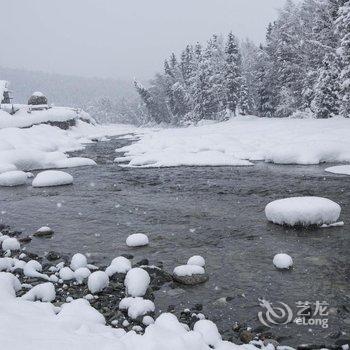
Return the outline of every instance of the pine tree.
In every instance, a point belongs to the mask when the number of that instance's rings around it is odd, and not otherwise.
[[[224,72],[226,91],[226,106],[229,111],[235,115],[239,99],[240,87],[241,82],[240,69],[240,57],[238,48],[236,42],[236,40],[232,32],[229,32],[227,43],[225,49],[225,72]]]
[[[247,115],[251,113],[251,104],[249,100],[249,97],[247,85],[245,79],[242,79],[241,90],[240,90],[239,109],[241,114],[243,115]]]
[[[315,96],[312,103],[312,110],[315,114],[317,118],[329,118],[338,115],[339,111],[339,95],[338,97],[339,89],[338,79],[339,77],[338,72],[335,68],[333,62],[335,58],[331,55],[327,55],[324,61],[322,69],[317,82],[315,86]]]
[[[341,69],[340,78],[340,88],[341,106],[340,110],[341,114],[345,117],[350,117],[350,1],[346,1],[343,5],[339,10],[339,14],[338,18],[336,22],[337,26],[337,32],[340,38],[340,46],[337,52],[339,56],[340,60]]]

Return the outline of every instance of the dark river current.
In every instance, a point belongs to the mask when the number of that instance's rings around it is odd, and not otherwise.
[[[299,309],[297,302],[327,302],[327,311],[313,317],[328,320],[328,329],[318,325],[299,325],[292,323],[271,327],[270,332],[279,335],[282,344],[295,345],[305,342],[333,344],[337,338],[350,338],[350,177],[323,172],[326,165],[314,166],[281,166],[259,163],[252,167],[184,167],[153,169],[122,168],[112,162],[116,156],[115,149],[127,144],[128,140],[114,140],[88,145],[84,151],[74,154],[93,158],[99,166],[67,169],[74,177],[74,185],[42,189],[28,187],[0,188],[0,200],[1,222],[30,235],[41,226],[47,225],[56,231],[52,239],[33,238],[27,249],[40,254],[52,250],[71,255],[76,252],[89,254],[89,262],[107,265],[114,257],[127,253],[134,255],[134,263],[146,257],[152,265],[160,261],[170,273],[176,265],[187,263],[187,258],[198,254],[205,257],[209,281],[205,284],[191,287],[163,288],[156,293],[156,307],[164,312],[171,303],[178,312],[197,303],[203,303],[203,313],[216,323],[223,334],[229,334],[235,322],[250,325],[253,329],[261,325],[257,316],[263,309],[259,304],[259,297],[275,303],[283,302],[289,305],[295,315]],[[265,205],[273,200],[285,197],[307,195],[326,197],[339,203],[342,208],[341,220],[346,224],[342,227],[307,229],[291,229],[268,223],[264,214]],[[286,272],[277,271],[272,264],[273,256],[280,251],[290,254],[294,260],[294,270]],[[148,233],[150,245],[144,248],[128,248],[125,243],[127,235],[139,232]],[[312,304],[312,313],[318,309]]]

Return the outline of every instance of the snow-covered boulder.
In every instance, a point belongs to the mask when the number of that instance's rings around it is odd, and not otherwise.
[[[0,174],[0,186],[5,186],[10,187],[22,185],[25,185],[27,181],[27,175],[25,172],[21,171],[8,171]]]
[[[291,198],[287,198],[274,201],[268,204],[265,209],[265,213],[268,220],[276,224],[294,226],[304,226],[328,224],[336,222],[340,216],[341,208],[338,204],[328,199],[320,197],[293,197]]]
[[[71,280],[75,278],[74,272],[68,267],[62,267],[59,272],[59,276],[63,281],[67,281]]]
[[[8,272],[10,272],[12,271],[15,264],[13,259],[9,257],[3,257],[5,258],[0,258],[0,272],[4,271]]]
[[[43,302],[51,302],[56,298],[56,294],[54,285],[50,282],[46,282],[35,286],[22,296],[22,298],[26,300],[33,301],[39,300]]]
[[[274,266],[278,269],[290,269],[293,265],[293,259],[287,254],[281,253],[274,255],[273,262]]]
[[[129,236],[128,237],[126,240],[126,242],[127,246],[131,247],[135,247],[144,246],[149,244],[149,241],[148,236],[142,233],[137,233]]]
[[[47,280],[49,280],[49,278],[46,274],[42,274],[41,271],[42,271],[42,267],[40,263],[38,261],[34,260],[30,260],[30,261],[26,263],[26,264],[23,268],[23,272],[25,276],[30,277],[37,278],[41,278]]]
[[[12,274],[7,272],[0,272],[0,300],[2,301],[7,299],[11,299],[16,297],[16,293],[17,291],[21,290],[22,287],[20,282],[18,278]]]
[[[32,183],[33,188],[34,187],[49,187],[54,186],[69,185],[73,183],[73,176],[65,172],[57,170],[45,170],[47,171],[40,172],[34,179]]]
[[[74,276],[78,284],[84,283],[83,282],[83,280],[89,277],[91,273],[89,269],[85,267],[83,267],[76,269],[74,272]]]
[[[195,265],[203,267],[205,266],[205,260],[202,256],[196,255],[194,256],[193,256],[187,261],[187,265]]]
[[[136,319],[137,317],[142,316],[149,312],[154,312],[155,308],[155,306],[153,302],[149,300],[144,299],[141,297],[127,297],[123,299],[122,299],[119,304],[119,309],[124,310],[128,310],[128,316],[132,318],[132,319]]]
[[[75,253],[77,254],[74,254],[71,260],[70,268],[74,271],[78,269],[83,267],[87,267],[87,260],[86,256],[80,253]]]
[[[188,285],[194,285],[206,282],[208,280],[208,276],[205,272],[204,268],[200,266],[196,265],[192,265],[188,264],[189,265],[181,265],[176,267],[173,272],[173,276],[174,280],[180,283]]]
[[[2,241],[2,250],[7,251],[7,250],[14,251],[20,250],[20,245],[19,241],[15,238],[13,237],[9,237],[11,238],[6,238],[6,239]]]
[[[203,339],[208,346],[215,347],[222,341],[222,338],[215,323],[209,320],[199,320],[194,324],[193,331],[198,332],[202,335]]]
[[[40,228],[34,233],[34,236],[39,237],[51,237],[54,233],[54,232],[51,228],[47,226],[44,226]]]
[[[125,274],[132,268],[130,260],[122,256],[121,256],[113,259],[110,265],[106,268],[106,272],[109,277],[110,277],[116,273],[120,273]]]
[[[325,171],[330,173],[346,175],[350,175],[350,165],[342,165],[338,166],[335,166],[326,168]]]
[[[100,292],[109,285],[109,278],[105,271],[96,271],[91,274],[88,278],[88,289],[89,289],[91,293],[96,293]]]
[[[140,297],[144,296],[149,286],[150,282],[150,277],[148,273],[148,272],[141,268],[132,268],[126,275],[124,283],[125,285],[127,294],[133,297]]]

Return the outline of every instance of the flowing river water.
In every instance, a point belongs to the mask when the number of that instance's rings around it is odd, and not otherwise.
[[[217,324],[221,332],[229,338],[232,334],[232,326],[236,322],[265,330],[258,319],[258,312],[264,310],[258,303],[263,298],[274,303],[283,302],[290,306],[295,316],[299,308],[297,302],[328,302],[327,315],[318,314],[313,318],[328,319],[328,329],[318,325],[299,325],[292,323],[275,325],[268,331],[278,335],[283,344],[296,345],[303,342],[332,343],[339,337],[350,338],[350,177],[335,175],[324,172],[325,165],[315,166],[286,166],[258,163],[252,167],[181,167],[156,169],[124,168],[114,163],[115,149],[129,143],[128,139],[113,139],[108,142],[101,142],[87,145],[86,149],[74,154],[93,158],[99,166],[67,169],[74,177],[74,185],[41,189],[29,187],[0,188],[0,200],[1,222],[30,235],[39,227],[48,225],[56,232],[51,239],[33,238],[27,249],[40,254],[51,250],[70,255],[76,252],[89,253],[89,261],[107,265],[115,257],[124,253],[132,254],[134,263],[146,257],[152,265],[160,261],[170,273],[175,266],[185,263],[190,256],[197,254],[205,257],[209,281],[202,285],[172,288],[166,286],[156,293],[157,312],[166,311],[171,303],[177,312],[199,303],[203,304],[203,313]],[[286,197],[308,195],[327,197],[339,203],[342,208],[341,219],[345,221],[344,227],[309,229],[292,229],[268,223],[264,214],[264,206],[272,200]],[[272,264],[273,255],[280,252],[290,253],[294,260],[294,269],[286,272],[277,271]],[[143,248],[128,248],[125,244],[126,236],[138,232],[148,233],[150,245]],[[318,311],[312,304],[312,312]]]

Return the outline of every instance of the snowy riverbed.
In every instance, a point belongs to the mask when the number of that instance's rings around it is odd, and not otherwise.
[[[138,259],[149,258],[151,263],[162,260],[169,271],[186,262],[191,255],[200,254],[205,257],[209,281],[203,286],[162,290],[156,297],[157,316],[170,303],[175,303],[183,308],[190,303],[206,302],[205,308],[222,330],[228,328],[237,320],[243,323],[254,318],[258,310],[257,299],[267,295],[275,300],[282,300],[291,304],[303,298],[325,299],[340,310],[345,301],[340,290],[348,288],[344,279],[345,259],[344,251],[349,243],[343,227],[321,229],[303,234],[267,223],[262,210],[269,201],[291,195],[319,195],[336,200],[344,207],[344,216],[348,215],[345,176],[324,173],[322,168],[308,167],[263,166],[214,168],[144,169],[121,168],[112,163],[114,150],[107,148],[129,143],[123,135],[117,143],[101,142],[83,149],[83,144],[93,139],[104,140],[104,136],[134,134],[137,142],[128,146],[139,145],[159,134],[170,134],[169,130],[138,129],[130,126],[93,126],[81,123],[76,128],[66,131],[43,125],[25,129],[4,129],[2,134],[13,133],[18,137],[6,139],[15,148],[21,149],[25,160],[25,146],[48,155],[57,152],[63,160],[68,157],[65,152],[75,150],[79,152],[74,155],[95,159],[98,167],[69,169],[75,180],[73,189],[65,187],[58,189],[16,188],[1,189],[1,220],[28,235],[44,225],[50,226],[56,232],[50,241],[35,238],[28,247],[43,255],[49,248],[70,255],[78,251],[84,252],[95,261],[108,264],[116,256],[125,252],[133,254]],[[10,348],[25,347],[24,341],[39,348],[55,342],[57,349],[72,348],[92,349],[103,343],[107,349],[112,348],[128,349],[151,344],[157,349],[173,345],[180,349],[208,349],[208,340],[200,331],[200,326],[189,332],[171,316],[163,316],[143,337],[132,332],[125,335],[123,331],[105,326],[102,318],[85,303],[72,303],[60,311],[49,304],[13,298],[13,294],[1,303],[0,331],[3,340],[8,333],[4,344]],[[188,133],[205,140],[206,133],[219,129],[223,138],[226,123],[232,125],[231,132],[236,124],[251,125],[251,120],[243,121],[238,119],[231,122],[172,130],[176,133]],[[282,251],[293,255],[294,270],[287,275],[274,270],[272,262],[273,255]],[[125,241],[129,234],[143,231],[149,233],[150,245],[143,248],[128,248]],[[302,333],[297,339],[315,339],[327,335],[320,329],[294,331],[288,328],[279,330],[279,334],[291,336]],[[217,334],[214,338],[216,349],[235,349],[235,345],[221,342]],[[340,137],[348,124],[340,120],[335,132]],[[331,314],[332,329],[342,326],[342,320]],[[296,340],[286,340],[283,344],[296,344]],[[84,314],[84,319],[73,316],[78,312]],[[209,333],[216,334],[215,328],[210,326]],[[349,139],[343,138],[338,144],[346,143]],[[8,290],[8,282],[0,284]],[[22,163],[13,163],[19,170]],[[254,120],[257,128],[262,121]],[[334,291],[334,283],[341,288]],[[18,332],[24,335],[20,338],[15,336]],[[246,345],[242,349],[255,349]],[[333,179],[329,184],[324,178]],[[282,124],[278,120],[268,122]],[[34,166],[29,163],[27,171]],[[39,338],[36,330],[41,329]]]

